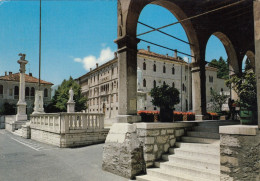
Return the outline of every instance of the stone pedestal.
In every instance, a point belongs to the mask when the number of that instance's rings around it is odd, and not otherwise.
[[[16,121],[27,121],[26,107],[26,103],[20,103],[18,102],[17,106],[17,110]]]
[[[67,105],[67,113],[74,113],[75,111],[75,102],[68,102]]]
[[[34,112],[31,114],[41,114],[46,112],[44,112],[43,103],[43,91],[38,90],[37,92],[36,90],[35,97],[34,108]]]

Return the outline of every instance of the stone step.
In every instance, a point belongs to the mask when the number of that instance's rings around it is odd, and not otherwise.
[[[210,144],[214,144],[219,145],[220,141],[219,139],[212,139],[206,138],[202,138],[192,137],[184,136],[181,138],[183,142],[194,143],[199,143]]]
[[[220,139],[220,137],[219,133],[205,132],[190,131],[188,131],[187,134],[187,136],[194,137],[206,138],[215,139]]]
[[[202,162],[205,162],[217,164],[220,162],[220,155],[215,154],[211,154],[196,152],[196,150],[185,150],[177,148],[177,149],[174,150],[175,153],[176,154],[172,155],[163,154],[163,159],[167,159],[166,158],[168,155],[168,160],[171,160],[171,156],[172,157],[176,156],[185,158],[195,160],[199,157]]]
[[[140,176],[136,176],[136,180],[141,181],[166,181],[168,180],[161,179],[157,177],[155,177],[148,175],[144,175]]]
[[[210,179],[199,178],[197,177],[191,176],[186,173],[182,174],[173,172],[174,171],[163,170],[160,168],[154,168],[152,169],[147,169],[147,174],[150,176],[162,179],[169,181],[210,181]],[[156,181],[155,179],[154,181]]]
[[[231,125],[240,124],[240,123],[236,121],[224,120],[219,121],[221,120],[208,120],[204,121],[206,120],[199,122],[198,125],[209,126],[224,125]]]
[[[215,180],[219,180],[220,172],[220,171],[208,169],[197,168],[190,164],[186,165],[173,163],[174,162],[168,162],[166,163],[162,163],[160,168],[165,171],[168,172],[179,173],[177,174],[183,175],[187,174],[187,175],[195,177],[204,178],[204,179],[211,178],[212,181]]]
[[[204,169],[208,169],[215,170],[219,171],[220,169],[220,163],[217,159],[216,161],[212,160],[209,163],[208,160],[203,161],[202,159],[198,158],[189,158],[176,155],[170,155],[172,156],[168,157],[169,161],[169,163],[173,163],[187,165],[192,165],[194,167]]]
[[[175,147],[180,148],[187,150],[197,150],[198,152],[202,152],[206,150],[208,154],[209,153],[216,153],[220,154],[220,150],[219,145],[211,144],[194,143],[188,143],[180,142],[176,142],[175,145]]]
[[[203,154],[208,155],[213,155],[220,156],[220,152],[219,149],[213,150],[202,149],[198,150],[194,149],[191,147],[191,149],[177,148],[170,148],[169,151],[170,149],[169,153],[171,153],[168,155],[174,155],[178,153],[179,152],[183,151],[185,152],[189,151],[193,153]]]
[[[219,126],[197,126],[193,128],[193,131],[200,132],[208,132],[215,133],[219,133]]]
[[[22,130],[20,129],[16,130],[12,133],[18,136],[22,136]]]

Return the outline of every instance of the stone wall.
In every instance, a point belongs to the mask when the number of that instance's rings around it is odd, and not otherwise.
[[[161,159],[162,154],[167,153],[170,147],[173,147],[176,141],[180,136],[184,135],[185,131],[189,127],[184,127],[183,123],[157,123],[151,124],[141,123],[137,123],[137,136],[143,145],[143,150],[146,167],[150,167],[154,166],[155,161]]]
[[[146,167],[152,167],[156,161],[161,159],[162,154],[167,153],[169,148],[174,146],[177,139],[184,134],[186,129],[190,129],[195,123],[136,123],[132,124],[126,123],[115,123],[110,130],[105,143],[103,151],[103,163],[102,168],[105,170],[124,177],[132,179],[137,175],[141,174],[146,172]]]
[[[224,126],[220,127],[221,140],[220,145],[221,176],[221,180],[228,181],[238,180],[245,181],[253,181],[260,180],[260,132],[256,126],[249,126],[237,125],[235,126]]]
[[[31,132],[31,139],[41,142],[53,145],[64,148],[67,147],[72,147],[85,146],[93,144],[104,143],[106,138],[106,136],[109,130],[108,129],[104,129],[100,131],[83,131],[75,133],[61,134],[53,133],[51,132],[34,129],[32,127]]]

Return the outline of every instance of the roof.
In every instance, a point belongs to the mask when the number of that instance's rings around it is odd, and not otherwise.
[[[163,59],[171,61],[180,63],[184,63],[186,64],[188,63],[183,60],[168,56],[160,54],[155,53],[147,50],[141,49],[139,50],[138,51],[138,55],[143,55],[152,57],[157,58]],[[118,59],[118,57],[116,57],[111,60],[103,64],[91,71],[90,71],[76,79],[74,80],[78,80],[82,78],[88,76],[86,75],[90,75],[95,72],[117,61]]]
[[[171,61],[180,62],[178,63],[183,63],[187,64],[188,63],[184,61],[184,60],[169,56],[155,53],[147,50],[141,49],[138,51],[138,54],[150,56],[155,58],[159,58]]]
[[[11,81],[19,82],[20,80],[20,73],[14,73],[16,74],[11,74],[3,76],[0,76],[0,80]],[[27,74],[25,74],[25,82],[30,83],[38,83],[39,81],[39,79]],[[53,83],[42,80],[41,81],[40,80],[41,84],[53,85]]]

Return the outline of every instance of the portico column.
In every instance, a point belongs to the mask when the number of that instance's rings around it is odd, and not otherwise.
[[[118,45],[118,62],[119,72],[118,77],[119,81],[118,96],[119,94],[118,109],[118,113],[117,122],[131,123],[140,121],[141,120],[140,116],[137,116],[137,47],[138,39],[127,36],[125,36],[121,38],[116,40],[116,42]]]
[[[260,130],[260,0],[255,0],[254,3],[254,7],[253,5],[254,11],[254,22],[255,40],[255,68],[256,72],[257,86],[257,93],[258,111],[258,126]]]
[[[201,120],[205,119],[206,111],[206,87],[205,70],[205,66],[204,62],[199,64],[197,63],[193,63],[191,73],[192,71],[192,94],[193,108],[193,112],[195,112],[195,119],[197,120]]]
[[[16,121],[27,121],[26,106],[27,105],[25,101],[25,73],[26,69],[25,67],[28,62],[28,61],[25,60],[25,54],[21,54],[20,52],[19,56],[22,56],[19,58],[21,59],[16,62],[20,64],[20,79],[19,96],[19,100],[17,104],[17,110]]]

